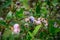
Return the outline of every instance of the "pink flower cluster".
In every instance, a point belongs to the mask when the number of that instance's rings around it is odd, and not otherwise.
[[[37,25],[38,24],[44,23],[45,26],[48,26],[48,21],[44,19],[46,18],[41,18],[41,17],[36,20],[38,21],[35,21]]]

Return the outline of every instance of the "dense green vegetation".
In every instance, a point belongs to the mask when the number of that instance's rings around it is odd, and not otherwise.
[[[0,0],[0,40],[60,40],[60,0]]]

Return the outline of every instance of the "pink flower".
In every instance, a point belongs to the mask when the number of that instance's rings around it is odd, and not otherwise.
[[[15,29],[19,28],[19,24],[14,24],[14,29]]]
[[[14,27],[13,33],[15,34],[19,34],[20,31],[19,24],[14,24],[13,29]]]
[[[35,23],[38,25],[42,23],[40,21],[36,21],[35,19]]]
[[[20,30],[21,29],[14,29],[14,32],[15,34],[19,34]]]

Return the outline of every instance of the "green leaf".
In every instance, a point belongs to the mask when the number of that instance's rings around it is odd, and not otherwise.
[[[42,26],[42,24],[41,24],[37,26],[36,26],[32,34],[33,34],[34,37]]]
[[[42,39],[47,37],[48,35],[45,31],[41,31],[39,37]]]
[[[60,28],[56,28],[55,30],[55,34],[56,33],[60,32]]]
[[[6,20],[11,20],[12,18],[12,13],[13,12],[9,11],[6,17]]]
[[[50,34],[54,35],[56,32],[55,33],[56,29],[55,27],[54,29],[54,22],[56,21],[52,20],[49,20],[49,28],[48,29]]]
[[[28,32],[31,37],[33,37],[32,33],[30,31]]]
[[[53,0],[52,3],[55,7],[56,6],[58,2],[58,0]]]
[[[8,7],[11,3],[11,0],[6,0],[5,2],[0,8],[1,9]],[[7,1],[7,2],[6,3],[6,1]]]
[[[37,26],[36,26],[33,32],[31,33],[29,30],[28,32],[31,37],[32,37],[31,40],[32,40],[39,30],[42,26],[42,24],[41,24]]]
[[[0,25],[3,26],[7,26],[6,22],[4,20],[0,20]]]
[[[16,11],[16,17],[19,18],[23,18],[24,17],[23,12],[23,8],[22,8],[18,11]]]
[[[40,9],[40,4],[37,4],[36,8],[36,12],[35,16],[36,16],[40,17],[41,13],[40,12],[41,7]]]
[[[47,17],[48,9],[47,11],[46,7],[41,7],[41,14],[42,12],[41,16],[46,17]]]
[[[28,7],[28,0],[23,0],[23,4],[27,10]]]

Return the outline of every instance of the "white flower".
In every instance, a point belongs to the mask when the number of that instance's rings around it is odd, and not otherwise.
[[[13,29],[14,27],[13,33],[15,34],[19,34],[20,31],[19,24],[14,24]]]

